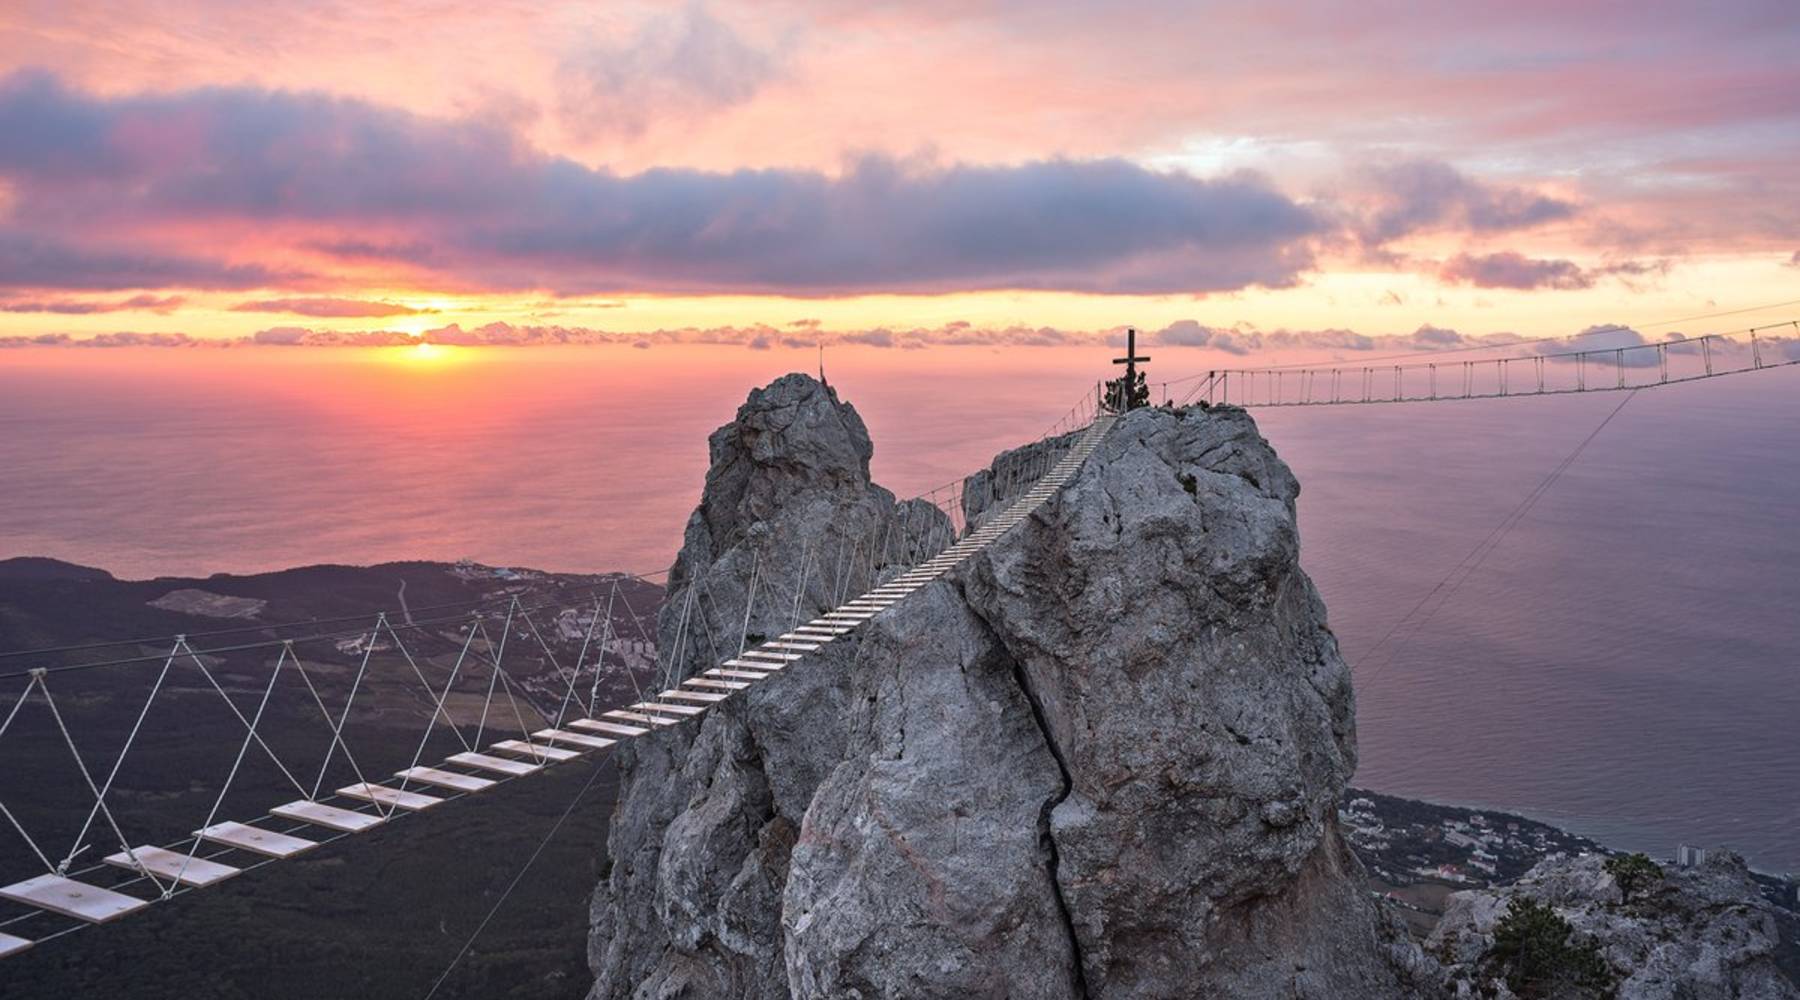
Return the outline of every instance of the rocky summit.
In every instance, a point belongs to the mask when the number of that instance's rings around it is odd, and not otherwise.
[[[690,997],[819,998],[1400,998],[1444,995],[1452,981],[1369,892],[1338,827],[1338,801],[1356,766],[1355,702],[1320,596],[1299,566],[1295,479],[1242,409],[1138,409],[1120,417],[1076,475],[1040,509],[961,565],[860,628],[692,721],[629,741],[618,749],[622,788],[610,830],[608,873],[592,897],[594,1000]],[[752,641],[779,634],[924,557],[918,526],[947,527],[936,507],[899,501],[868,478],[872,445],[856,410],[814,379],[792,374],[755,393],[711,439],[711,470],[673,571],[659,632],[668,675],[690,677]],[[1066,442],[1044,441],[1002,456],[967,482],[964,513],[975,523],[1026,486],[1000,474]]]

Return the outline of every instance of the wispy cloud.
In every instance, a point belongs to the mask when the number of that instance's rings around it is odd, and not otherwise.
[[[1602,277],[1615,277],[1629,284],[1635,279],[1664,275],[1669,269],[1668,261],[1623,261],[1585,269],[1571,260],[1530,258],[1516,252],[1506,251],[1484,255],[1460,254],[1444,262],[1438,270],[1438,278],[1447,283],[1469,284],[1479,288],[1525,290],[1549,289],[1566,290],[1591,288]]]
[[[558,70],[562,117],[575,133],[584,137],[640,135],[657,122],[684,125],[750,99],[777,75],[777,59],[771,51],[753,44],[697,1],[675,11],[654,13],[643,22],[632,37],[616,41],[596,37],[563,58]]]
[[[86,315],[128,311],[143,311],[165,314],[175,311],[185,300],[184,296],[174,295],[162,296],[145,293],[120,300],[102,300],[60,298],[51,300],[31,299],[0,300],[0,312],[19,313],[43,313],[65,315]]]
[[[241,302],[231,307],[232,311],[243,312],[286,313],[317,318],[344,318],[377,317],[431,313],[437,310],[417,308],[390,302],[328,297],[270,299]]]
[[[304,327],[291,326],[266,328],[236,342],[259,346],[287,346],[320,347],[344,346],[359,347],[382,347],[418,344],[420,339],[401,331],[353,331],[349,332],[311,329]]]
[[[225,348],[248,342],[243,341],[197,338],[181,332],[150,332],[114,331],[81,336],[64,333],[50,333],[28,336],[16,336],[0,337],[0,348],[55,347],[78,348],[160,347],[203,348]]]
[[[1573,201],[1525,188],[1479,181],[1448,164],[1426,159],[1364,167],[1353,177],[1350,197],[1360,216],[1352,224],[1365,242],[1378,246],[1422,231],[1447,230],[1479,234],[1516,231],[1573,218],[1579,209]]]
[[[1549,288],[1566,290],[1592,287],[1595,279],[1574,262],[1562,259],[1533,259],[1514,252],[1502,252],[1486,255],[1460,254],[1445,262],[1437,274],[1444,282],[1469,284],[1482,288],[1527,289]]]

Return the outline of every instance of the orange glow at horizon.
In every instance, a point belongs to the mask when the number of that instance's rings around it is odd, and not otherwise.
[[[245,313],[233,304],[281,292],[179,292],[180,309],[107,311],[84,314],[0,313],[0,337],[30,337],[52,332],[81,338],[125,328],[144,333],[180,333],[206,340],[236,340],[259,330],[292,327],[331,332],[392,331],[417,339],[454,324],[466,331],[496,323],[522,327],[563,327],[624,336],[661,330],[767,327],[803,339],[815,328],[835,334],[874,329],[937,328],[960,322],[981,329],[1049,327],[1079,334],[1131,325],[1154,330],[1183,319],[1221,328],[1314,330],[1345,329],[1372,336],[1405,334],[1427,324],[1473,334],[1507,332],[1530,336],[1559,336],[1594,325],[1645,323],[1800,299],[1795,269],[1767,256],[1720,255],[1690,259],[1672,270],[1671,277],[1631,291],[1603,284],[1580,290],[1534,293],[1440,285],[1428,276],[1345,269],[1312,274],[1295,289],[1254,288],[1212,295],[1103,295],[1038,291],[965,292],[934,295],[867,295],[826,298],[756,295],[578,297],[559,300],[542,294],[459,296],[388,288],[339,290],[343,295],[405,307],[407,315],[348,317]],[[1783,306],[1760,318],[1785,321],[1794,307]]]

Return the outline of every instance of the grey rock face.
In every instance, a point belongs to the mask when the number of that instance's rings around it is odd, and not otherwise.
[[[1427,947],[1444,958],[1449,973],[1464,994],[1474,994],[1482,977],[1478,961],[1493,943],[1494,929],[1516,896],[1550,905],[1573,926],[1576,937],[1596,943],[1620,980],[1617,997],[1624,1000],[1800,1000],[1800,991],[1780,972],[1774,957],[1779,940],[1776,918],[1741,859],[1728,851],[1713,851],[1704,864],[1692,869],[1666,868],[1664,879],[1624,904],[1619,888],[1599,855],[1544,861],[1511,887],[1453,893]],[[1502,997],[1510,995],[1503,984],[1492,983]]]
[[[1361,872],[1336,829],[1336,801],[1355,766],[1354,705],[1348,676],[1317,593],[1299,567],[1294,505],[1299,486],[1241,410],[1137,411],[1121,419],[1082,471],[1042,512],[977,557],[967,579],[966,598],[1016,661],[1065,774],[1066,791],[1049,812],[1050,834],[1058,852],[1057,879],[1073,925],[1087,990],[1096,997],[1386,997],[1403,992],[1388,951],[1406,949],[1360,886]]]
[[[695,722],[623,744],[616,753],[623,785],[607,843],[611,869],[592,903],[590,961],[597,975],[594,997],[786,997],[779,910],[790,850],[814,790],[844,756],[848,644],[835,644],[784,673],[779,683],[760,685]],[[711,465],[701,503],[689,521],[658,626],[663,671],[671,682],[709,668],[737,652],[743,635],[767,637],[787,631],[918,558],[909,549],[948,524],[942,513],[928,505],[902,504],[868,480],[869,438],[856,411],[810,377],[790,375],[752,393],[734,420],[710,437]]]
[[[608,845],[612,867],[593,904],[594,997],[1403,997],[1433,973],[1360,887],[1361,871],[1335,829],[1335,804],[1356,760],[1350,682],[1313,587],[1297,566],[1293,478],[1240,410],[1138,411],[1121,420],[1067,489],[956,573],[699,720],[634,740],[619,756],[624,783]],[[808,617],[843,588],[843,573],[805,571],[800,553],[856,547],[855,538],[919,538],[892,525],[932,523],[867,480],[868,438],[855,414],[810,379],[791,375],[752,397],[735,421],[715,434],[706,494],[690,525],[659,630],[672,673],[688,675],[738,640],[753,571]],[[1004,500],[1014,478],[997,468],[964,491],[971,518]],[[750,629],[774,635],[793,619],[756,601]],[[876,541],[866,579],[911,561]]]
[[[852,670],[853,727],[844,760],[816,793],[805,818],[789,877],[782,913],[789,983],[794,997],[1070,997],[1078,995],[1070,942],[1048,866],[1050,853],[1042,835],[1042,814],[1062,782],[1014,675],[1014,665],[948,585],[934,584],[912,598],[907,612],[863,641]]]
[[[710,465],[700,503],[685,528],[683,546],[669,576],[668,599],[658,620],[658,645],[671,676],[679,681],[736,653],[743,632],[767,638],[782,633],[920,559],[928,543],[943,544],[949,520],[929,503],[896,503],[892,494],[870,482],[868,466],[873,449],[864,424],[852,405],[839,402],[834,391],[806,376],[793,373],[751,393],[734,421],[716,430],[709,439]]]

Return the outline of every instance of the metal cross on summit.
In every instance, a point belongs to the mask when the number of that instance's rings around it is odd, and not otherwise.
[[[1135,346],[1135,328],[1128,327],[1126,357],[1113,359],[1112,363],[1126,365],[1123,376],[1109,385],[1112,408],[1120,412],[1145,406],[1149,403],[1147,386],[1137,368],[1138,363],[1151,361],[1148,356],[1137,356]]]

